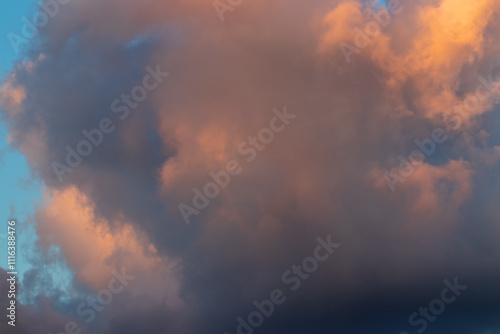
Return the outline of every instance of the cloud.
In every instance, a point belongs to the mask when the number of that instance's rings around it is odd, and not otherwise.
[[[50,202],[37,212],[38,232],[41,245],[47,249],[53,245],[59,247],[65,257],[68,267],[73,270],[76,280],[97,291],[101,287],[106,285],[113,269],[119,271],[122,267],[126,268],[128,273],[140,275],[142,279],[131,284],[133,290],[162,300],[170,292],[169,298],[176,298],[178,283],[176,279],[176,264],[165,258],[161,258],[154,246],[147,242],[147,238],[139,233],[129,224],[122,222],[108,222],[94,215],[94,207],[87,197],[74,188],[70,188],[61,192],[57,191],[50,195]]]
[[[0,94],[12,145],[25,154],[36,176],[45,183],[46,200],[35,215],[40,263],[51,263],[50,248],[55,247],[73,275],[71,286],[77,293],[65,300],[57,289],[50,289],[28,308],[57,318],[106,285],[112,269],[124,267],[138,278],[88,330],[103,333],[221,333],[235,327],[235,319],[280,283],[282,272],[308,255],[317,237],[333,234],[343,249],[266,322],[260,332],[321,333],[335,329],[350,333],[393,332],[408,326],[407,317],[434,298],[445,278],[462,277],[470,289],[427,333],[452,330],[457,333],[498,329],[498,322],[485,323],[482,317],[499,311],[490,294],[498,297],[498,250],[493,241],[498,234],[495,196],[500,188],[496,178],[498,140],[484,128],[484,118],[497,112],[496,97],[480,103],[459,129],[450,129],[443,117],[476,93],[480,76],[490,79],[495,91],[497,86],[499,7],[495,0],[404,2],[401,12],[347,64],[339,44],[353,42],[357,28],[363,30],[374,14],[371,2],[317,0],[303,3],[251,1],[242,3],[221,22],[211,3],[200,1],[88,1],[71,2],[40,33],[40,41],[25,54],[31,65],[18,65],[6,80]],[[416,149],[414,141],[429,137],[434,127],[446,128],[449,138],[394,194],[389,191],[383,173],[398,167],[398,157]],[[177,205],[191,202],[194,188],[210,182],[209,172],[223,170],[229,160],[238,160],[243,171],[186,227]],[[60,183],[51,166],[52,161],[64,161],[66,145],[74,146],[84,137],[80,131],[94,129],[105,116],[113,121],[117,129]],[[157,65],[171,76],[121,122],[111,103],[142,82],[146,67]],[[274,110],[284,108],[298,117],[281,132],[249,163],[237,146],[268,126]],[[31,285],[39,267],[24,284]]]

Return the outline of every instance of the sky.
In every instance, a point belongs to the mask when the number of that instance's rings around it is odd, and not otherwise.
[[[0,15],[0,121],[0,214],[5,224],[0,236],[4,256],[0,255],[0,333],[18,334],[168,334],[279,334],[369,334],[500,334],[499,242],[500,92],[500,4],[495,0],[432,0],[412,1],[312,0],[305,2],[276,1],[128,0],[47,0],[40,9],[30,1],[9,2]],[[5,246],[8,219],[17,219],[18,272],[15,319],[11,313]],[[14,34],[21,48],[11,44]]]
[[[24,156],[8,143],[8,126],[3,119],[0,125],[0,173],[2,177],[0,181],[0,197],[1,201],[0,214],[3,220],[3,225],[0,234],[0,244],[3,251],[7,244],[7,222],[13,218],[18,224],[18,228],[23,232],[20,241],[20,249],[28,249],[36,238],[36,234],[30,223],[33,217],[35,205],[41,199],[42,191],[40,180],[34,177]],[[12,71],[13,63],[19,58],[19,54],[15,51],[7,37],[9,33],[21,31],[22,25],[22,17],[34,12],[33,1],[11,1],[4,4],[5,10],[0,23],[0,64],[0,72],[3,79]],[[28,255],[21,252],[17,259],[19,276],[22,277],[24,273],[29,267]],[[0,267],[7,268],[7,257],[2,255]]]

